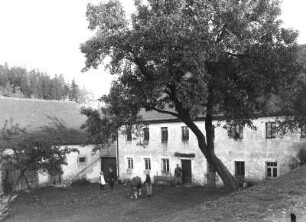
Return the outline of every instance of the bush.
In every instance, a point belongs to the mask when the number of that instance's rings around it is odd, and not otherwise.
[[[74,180],[71,184],[71,186],[80,186],[89,185],[90,183],[90,181],[86,178],[79,178],[81,179]]]
[[[289,166],[290,170],[294,170],[295,169],[299,166],[299,162],[298,158],[297,158],[293,156],[291,156],[289,160]]]

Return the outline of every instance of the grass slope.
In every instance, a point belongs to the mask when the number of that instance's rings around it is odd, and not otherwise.
[[[306,221],[306,215],[302,213],[306,213],[306,165],[293,171],[288,174],[274,180],[266,180],[253,187],[225,196],[213,201],[204,203],[192,209],[190,209],[166,216],[158,221],[203,221],[207,222],[214,221],[236,221],[250,222],[257,221],[273,221],[277,222],[286,221],[290,221],[290,213],[293,212],[297,215],[297,221]]]

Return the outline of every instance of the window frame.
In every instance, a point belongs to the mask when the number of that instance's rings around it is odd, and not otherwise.
[[[266,163],[266,178],[268,179],[272,179],[277,178],[279,173],[278,172],[278,166],[277,162],[273,162],[269,161],[267,162]],[[270,170],[270,174],[269,172]]]
[[[167,143],[168,141],[168,127],[161,127],[161,142],[163,143]]]
[[[143,127],[143,140],[147,142],[149,141],[150,137],[149,127],[145,127],[144,129]]]
[[[149,158],[144,158],[144,161],[145,171],[150,171],[151,169],[151,159]]]
[[[189,140],[189,130],[188,126],[182,126],[181,130],[182,128],[182,141],[184,142],[188,142]]]
[[[78,156],[78,157],[77,161],[78,165],[86,165],[88,161],[88,159],[86,155],[82,155]],[[80,161],[80,159],[83,159],[84,157],[84,161]]]
[[[238,178],[245,178],[245,161],[235,161],[235,177]],[[243,175],[242,173],[243,171]]]
[[[169,174],[170,172],[170,163],[169,158],[162,158],[161,161],[161,172],[164,174]]]
[[[266,139],[271,139],[276,138],[277,133],[276,130],[276,122],[266,122]]]
[[[132,141],[132,128],[131,127],[127,127],[126,130],[126,141]]]
[[[243,131],[244,127],[243,126],[239,124],[234,124],[236,125],[231,126],[228,132],[229,137],[235,140],[242,140],[243,138]]]
[[[134,163],[132,162],[134,162],[132,157],[127,157],[127,170],[133,170],[134,168]]]

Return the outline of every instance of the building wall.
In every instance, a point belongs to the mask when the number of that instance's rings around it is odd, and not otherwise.
[[[141,146],[137,145],[140,138],[131,141],[127,141],[126,136],[119,133],[118,143],[119,155],[119,178],[123,179],[130,178],[137,175],[145,179],[145,173],[144,158],[151,158],[151,169],[150,173],[152,180],[154,175],[161,175],[161,158],[169,158],[170,174],[173,175],[176,164],[181,164],[181,159],[190,159],[192,168],[192,183],[203,185],[207,183],[206,175],[207,173],[207,163],[197,144],[197,139],[190,129],[189,132],[189,142],[182,142],[182,126],[186,125],[177,121],[173,123],[154,123],[149,125],[150,139],[147,146]],[[289,165],[290,159],[296,156],[298,148],[303,141],[300,137],[300,133],[289,134],[281,138],[279,137],[271,139],[266,139],[266,122],[273,121],[272,117],[258,119],[253,121],[255,126],[257,126],[257,130],[255,131],[245,127],[243,131],[243,139],[239,140],[229,139],[227,131],[222,127],[225,123],[221,121],[220,126],[215,129],[215,151],[217,155],[227,167],[234,176],[235,172],[235,161],[245,161],[245,175],[246,179],[255,180],[260,180],[266,178],[266,162],[277,162],[278,172],[279,176],[289,171]],[[162,143],[161,141],[161,127],[168,127],[168,143]],[[187,154],[195,154],[192,158],[175,157],[176,152]],[[127,158],[133,158],[133,170],[127,170],[128,166]],[[199,128],[205,133],[204,121],[195,122]],[[221,179],[217,177],[217,183],[222,183]]]
[[[84,177],[91,181],[92,182],[98,182],[101,169],[101,162],[98,151],[95,155],[92,155],[91,150],[92,152],[93,145],[83,146],[85,147],[78,145],[71,145],[67,147],[73,148],[77,148],[78,149],[80,153],[74,152],[75,153],[70,153],[67,157],[67,165],[62,165],[63,174],[62,175],[62,180],[63,182],[71,179],[75,177],[76,176],[81,178]],[[48,184],[50,183],[50,179],[49,175],[45,174],[39,174],[39,184],[43,185],[44,184]],[[88,168],[81,173],[80,173],[84,168]],[[85,161],[80,162],[80,158]],[[81,158],[86,158],[84,159]],[[79,174],[78,176],[76,175]]]

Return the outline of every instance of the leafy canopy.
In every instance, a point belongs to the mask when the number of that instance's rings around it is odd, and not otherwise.
[[[245,119],[244,123],[252,124],[249,119],[253,118],[255,113],[265,111],[265,102],[273,94],[277,94],[282,88],[287,87],[294,79],[297,71],[296,60],[296,43],[297,31],[281,28],[281,21],[277,18],[280,14],[280,2],[276,0],[217,1],[203,0],[148,0],[145,5],[139,0],[134,1],[138,12],[133,14],[131,20],[127,19],[119,1],[112,0],[98,5],[88,5],[87,16],[89,23],[89,29],[97,31],[93,37],[80,46],[86,57],[85,71],[92,67],[96,68],[106,57],[110,57],[109,69],[111,74],[118,76],[118,80],[113,85],[109,96],[102,97],[104,101],[113,105],[115,113],[130,111],[128,116],[133,115],[138,112],[140,108],[168,113],[181,118],[187,116],[194,117],[199,114],[212,115],[221,112],[228,121],[235,119]]]

